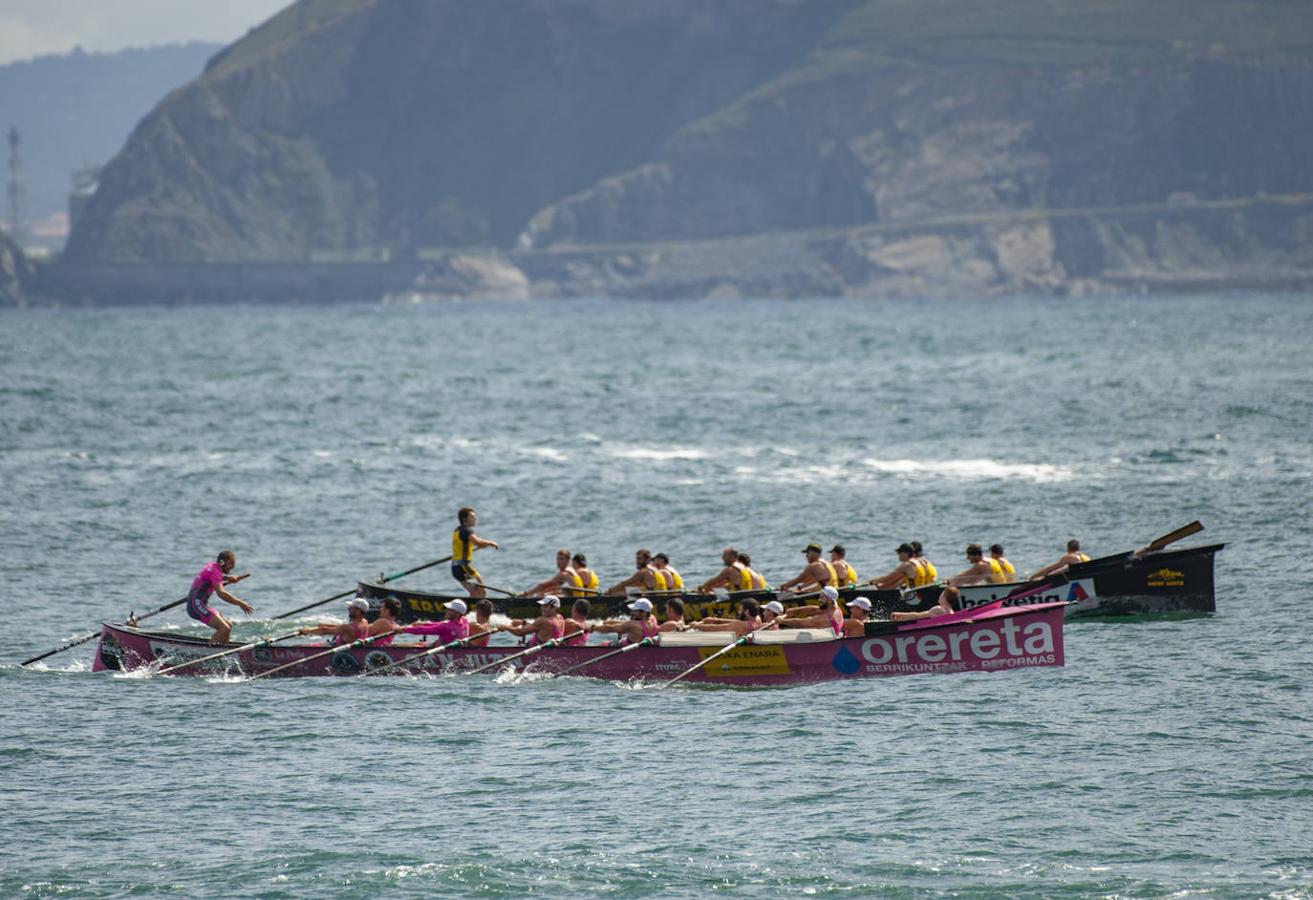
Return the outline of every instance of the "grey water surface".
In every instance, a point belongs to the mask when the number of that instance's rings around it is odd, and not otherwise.
[[[1313,896],[1313,653],[1299,607],[1309,602],[1313,457],[1313,305],[1304,297],[1245,296],[930,302],[559,302],[279,308],[243,306],[0,313],[0,574],[6,623],[0,649],[0,896],[267,897],[677,895]],[[285,628],[273,615],[448,553],[456,507],[477,506],[481,532],[504,546],[477,559],[490,584],[522,589],[551,573],[557,547],[585,551],[606,582],[627,576],[636,547],[665,550],[690,582],[714,573],[722,546],[745,547],[773,581],[797,574],[806,542],[843,543],[864,578],[890,569],[897,543],[920,538],[945,575],[958,569],[965,543],[1000,541],[1023,570],[1051,562],[1074,535],[1095,555],[1129,549],[1199,517],[1208,529],[1190,542],[1227,541],[1217,565],[1219,611],[1214,617],[1069,625],[1066,669],[857,681],[768,690],[655,689],[581,679],[408,678],[239,681],[91,674],[92,643],[21,670],[18,661],[129,613],[148,611],[182,595],[198,568],[226,545],[253,574],[237,591],[258,607],[238,637]],[[444,566],[407,578],[413,587],[453,590]],[[195,631],[179,608],[151,619],[152,626]],[[297,621],[341,617],[336,602]]]

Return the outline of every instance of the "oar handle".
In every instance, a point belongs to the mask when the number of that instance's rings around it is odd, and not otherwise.
[[[356,588],[329,597],[283,613],[273,617],[274,620],[283,619],[336,600],[345,598],[356,593]],[[450,561],[452,557],[448,556],[444,558],[435,560],[398,573],[380,578],[378,583],[385,584],[422,570]]]

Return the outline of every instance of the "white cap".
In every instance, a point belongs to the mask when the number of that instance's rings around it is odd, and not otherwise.
[[[839,591],[832,586],[824,586],[820,593],[825,598],[833,601],[838,599],[839,595]]]
[[[860,608],[869,612],[872,608],[869,600],[865,597],[858,597],[850,601],[850,605]]]
[[[785,610],[782,604],[778,601],[772,600],[765,604],[762,608],[772,612],[778,616],[783,614]]]
[[[461,615],[465,615],[468,609],[467,604],[462,600],[458,599],[454,599],[445,602],[443,605],[446,609],[454,611]]]
[[[368,611],[370,607],[369,601],[360,597],[355,597],[347,602],[346,606],[350,609],[352,608],[364,611]]]
[[[543,606],[555,606],[559,608],[561,606],[559,597],[550,594],[543,597],[537,601],[538,605]]]
[[[651,612],[653,608],[650,600],[640,597],[632,603],[628,604],[628,608],[633,611]]]

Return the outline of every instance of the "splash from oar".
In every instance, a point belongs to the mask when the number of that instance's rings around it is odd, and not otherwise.
[[[245,651],[279,642],[300,634],[300,629],[279,635],[266,638],[251,643],[217,652],[206,656],[191,660],[162,669],[156,674],[163,675],[171,674],[176,671],[235,654],[239,654]]]

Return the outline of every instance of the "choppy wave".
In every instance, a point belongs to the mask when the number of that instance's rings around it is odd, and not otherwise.
[[[1072,468],[1042,463],[1009,463],[981,458],[939,460],[887,459],[866,458],[862,460],[863,465],[875,471],[888,474],[912,477],[939,477],[970,480],[1020,479],[1039,483],[1071,480],[1074,475]]]

